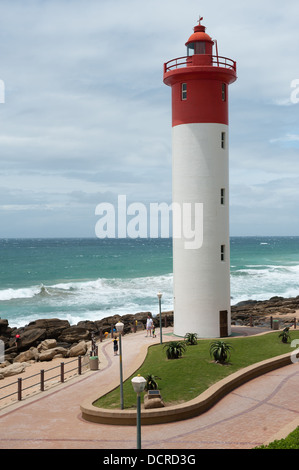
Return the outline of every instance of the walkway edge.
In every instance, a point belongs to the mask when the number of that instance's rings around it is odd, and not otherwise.
[[[158,424],[183,420],[197,416],[205,412],[214,405],[227,394],[236,388],[252,379],[278,368],[286,366],[292,363],[291,357],[292,353],[286,353],[286,354],[265,360],[245,368],[228,376],[210,387],[204,392],[194,399],[179,405],[167,406],[163,408],[147,410],[142,409],[141,414],[141,424],[146,425]],[[116,425],[136,425],[136,410],[112,410],[100,408],[92,405],[100,396],[94,396],[86,399],[80,406],[83,419],[96,423]]]

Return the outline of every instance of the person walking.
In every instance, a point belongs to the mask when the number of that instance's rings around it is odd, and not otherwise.
[[[115,357],[117,354],[118,356],[118,339],[115,338],[113,342],[113,347]]]
[[[153,320],[151,316],[149,315],[148,314],[146,325],[146,329],[147,331],[146,338],[148,335],[149,332],[149,336],[152,336]]]

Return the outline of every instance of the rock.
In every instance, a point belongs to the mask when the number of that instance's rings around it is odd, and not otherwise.
[[[5,334],[7,330],[8,326],[8,320],[6,319],[0,319],[0,335]]]
[[[41,352],[50,349],[55,348],[57,346],[57,342],[56,339],[46,339],[39,344],[37,348],[39,352]]]
[[[21,341],[20,344],[17,349],[14,345],[15,341],[15,337],[11,339],[11,344],[12,348],[9,348],[18,351],[23,351],[28,349],[32,346],[37,346],[39,342],[45,339],[46,335],[46,330],[41,328],[37,328],[27,329],[21,328],[23,329],[16,330],[20,333],[21,337]]]
[[[49,350],[42,351],[39,355],[39,359],[41,362],[44,361],[48,361],[52,360],[57,353],[56,353],[55,349],[47,349]]]
[[[68,356],[71,357],[82,356],[86,354],[87,350],[87,345],[85,341],[81,341],[81,342],[74,346],[69,349]]]
[[[53,358],[57,356],[62,357],[66,357],[68,353],[68,351],[64,348],[60,347],[57,347],[42,351],[39,355],[39,359],[41,362],[44,361],[49,361],[53,359]]]
[[[144,408],[147,409],[153,409],[158,408],[165,407],[165,405],[162,398],[161,397],[155,398],[149,398],[148,395],[145,395],[144,398]]]
[[[0,378],[8,377],[22,373],[25,369],[28,364],[22,363],[14,363],[10,365],[1,369],[0,376]]]
[[[27,362],[31,360],[38,360],[39,356],[37,348],[31,347],[29,350],[21,352],[21,353],[14,358],[14,363],[18,362],[20,363]]]
[[[55,318],[51,318],[53,319],[42,319],[31,322],[25,327],[26,329],[39,328],[44,329],[46,330],[46,334],[44,339],[52,338],[57,339],[62,333],[65,329],[70,327],[70,323],[66,320],[62,320]]]
[[[84,320],[86,321],[82,321],[78,322],[76,326],[82,328],[86,329],[84,330],[88,330],[91,332],[97,333],[98,331],[98,327],[96,323],[92,321],[88,320]]]
[[[5,362],[0,363],[0,369],[8,366],[11,364],[8,360],[3,361]]]
[[[70,343],[76,343],[81,341],[90,339],[91,335],[89,331],[84,328],[76,326],[72,326],[70,327],[65,329],[62,333],[58,338],[58,341]]]

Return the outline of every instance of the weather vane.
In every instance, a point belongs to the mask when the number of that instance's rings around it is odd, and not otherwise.
[[[200,16],[198,22],[200,25],[200,21],[203,20],[203,17]]]

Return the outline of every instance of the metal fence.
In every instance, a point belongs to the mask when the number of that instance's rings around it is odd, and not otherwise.
[[[21,377],[16,380],[18,381],[0,387],[0,391],[6,388],[11,387],[15,387],[15,390],[13,392],[1,397],[0,398],[2,400],[15,395],[18,401],[21,401],[23,394],[26,390],[36,388],[35,392],[39,391],[41,392],[45,391],[47,382],[59,378],[59,380],[54,384],[60,383],[64,383],[68,375],[72,372],[76,371],[76,375],[80,375],[87,370],[89,370],[89,363],[87,363],[88,355],[83,356],[79,356],[66,364],[62,362],[58,365],[46,370],[42,369],[41,368],[40,372],[24,378]],[[35,377],[40,377],[32,385],[26,386],[25,382],[30,379]],[[50,373],[57,370],[59,372],[46,377],[46,374]],[[77,364],[69,369],[68,366],[74,364],[72,363],[77,362]]]

